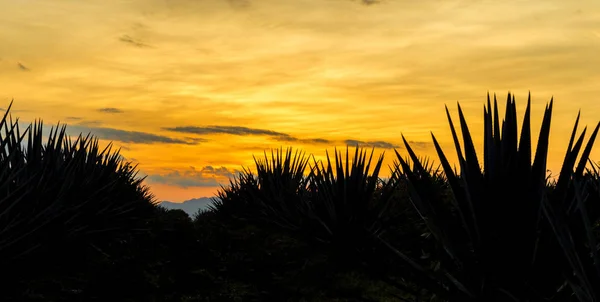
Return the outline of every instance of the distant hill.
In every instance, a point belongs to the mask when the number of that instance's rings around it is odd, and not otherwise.
[[[212,199],[209,197],[203,197],[199,198],[187,200],[181,203],[167,201],[163,201],[158,204],[168,209],[180,209],[187,213],[191,217],[197,213],[199,209],[208,209],[209,205],[212,204]]]

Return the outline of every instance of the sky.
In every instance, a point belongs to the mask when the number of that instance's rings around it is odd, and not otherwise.
[[[401,136],[405,136],[420,155],[437,159],[431,143],[431,130],[451,157],[455,156],[444,108],[446,104],[457,122],[457,101],[464,111],[478,148],[482,149],[483,107],[487,92],[497,94],[503,110],[507,92],[515,93],[519,119],[524,111],[529,90],[532,96],[532,134],[537,135],[546,102],[555,97],[548,168],[558,173],[578,110],[582,113],[580,124],[593,128],[600,119],[600,2],[595,0],[568,1],[560,0],[497,1],[409,0],[125,0],[0,0],[0,105],[4,110],[14,98],[11,114],[25,124],[41,118],[46,126],[67,123],[70,135],[92,132],[104,146],[112,141],[126,160],[135,163],[157,200],[179,201],[212,195],[237,172],[253,165],[253,155],[261,156],[266,149],[292,146],[323,160],[326,151],[357,145],[386,153],[385,167],[394,161],[394,148],[405,157]],[[600,161],[600,145],[591,154],[592,160]]]

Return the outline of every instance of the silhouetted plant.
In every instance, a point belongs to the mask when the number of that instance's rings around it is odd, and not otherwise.
[[[333,165],[327,152],[327,167],[321,162],[315,161],[312,169],[311,186],[313,194],[311,201],[314,209],[313,217],[317,220],[320,231],[318,235],[319,239],[346,247],[352,244],[354,248],[361,247],[365,242],[359,240],[369,240],[383,231],[382,226],[388,221],[389,215],[390,201],[396,185],[393,177],[391,181],[384,182],[380,181],[379,176],[384,154],[381,155],[370,172],[373,149],[367,161],[366,152],[357,147],[353,159],[349,157],[348,148],[346,148],[345,162],[340,152],[335,151],[335,161]]]
[[[15,283],[51,271],[67,274],[71,271],[81,271],[91,253],[103,254],[110,244],[120,240],[129,240],[131,235],[144,229],[147,220],[154,212],[154,203],[152,195],[136,176],[135,166],[123,162],[118,151],[111,153],[111,144],[101,152],[98,146],[98,141],[89,135],[85,138],[80,135],[73,143],[66,135],[66,126],[51,128],[47,143],[43,143],[42,122],[36,122],[21,133],[17,121],[13,122],[11,117],[7,118],[12,102],[0,123],[0,151],[0,269]],[[13,291],[21,287],[9,287]],[[31,285],[21,284],[26,287]]]
[[[312,242],[315,247],[323,248],[322,253],[331,257],[331,264],[335,266],[334,270],[357,270],[374,252],[374,238],[387,228],[393,216],[391,199],[395,192],[396,183],[394,178],[390,181],[382,181],[378,176],[382,165],[383,155],[378,159],[371,172],[372,151],[370,157],[357,147],[353,159],[349,156],[347,148],[345,163],[342,159],[342,155],[336,151],[336,159],[333,165],[327,153],[327,166],[315,160],[307,176],[305,174],[307,159],[296,152],[293,157],[290,148],[285,154],[280,150],[268,160],[266,153],[264,161],[255,159],[257,170],[256,177],[247,169],[230,182],[230,186],[219,191],[219,199],[213,205],[213,210],[224,219],[228,218],[244,219],[245,223],[262,222],[262,227],[269,228],[277,227],[286,230],[298,238]]]
[[[231,180],[228,188],[222,188],[218,193],[219,199],[214,200],[211,208],[224,215],[240,215],[240,217],[259,219],[269,223],[273,223],[296,232],[305,224],[309,205],[307,184],[308,178],[305,174],[308,158],[304,154],[296,151],[292,157],[292,149],[288,148],[284,154],[282,148],[275,152],[271,151],[271,160],[264,153],[264,160],[260,160],[254,157],[257,173],[256,177],[249,169],[245,169],[237,177]]]
[[[255,160],[257,172],[255,177],[248,169],[231,181],[229,188],[222,188],[219,193],[219,200],[214,202],[213,207],[217,212],[234,214],[232,208],[236,208],[235,215],[253,216],[296,232],[301,232],[308,236],[323,242],[356,242],[358,234],[364,232],[374,235],[382,231],[382,224],[388,221],[386,211],[390,206],[390,198],[394,193],[395,181],[381,182],[378,176],[383,158],[383,154],[375,164],[372,173],[370,170],[373,150],[368,162],[365,153],[357,147],[353,159],[349,158],[347,149],[345,165],[337,151],[334,166],[327,153],[327,167],[315,160],[308,175],[305,174],[308,158],[297,152],[292,157],[292,152],[289,148],[284,157],[282,149],[271,155],[271,161],[265,156],[264,160]]]
[[[432,250],[434,269],[426,269],[422,264],[390,246],[405,261],[423,276],[419,284],[429,289],[439,297],[449,301],[563,301],[575,299],[579,301],[597,301],[600,287],[597,236],[593,235],[597,228],[599,195],[595,185],[599,178],[597,173],[583,173],[600,125],[596,126],[575,168],[576,160],[583,145],[585,130],[574,144],[579,116],[576,121],[559,177],[554,186],[547,186],[546,166],[552,107],[552,100],[546,107],[535,156],[532,164],[530,128],[530,98],[527,106],[519,139],[514,98],[509,93],[504,120],[500,124],[495,96],[493,114],[489,96],[484,112],[484,152],[483,171],[480,166],[469,130],[459,105],[459,115],[464,144],[464,155],[447,108],[447,114],[458,156],[460,175],[454,172],[433,134],[433,141],[452,192],[449,200],[455,213],[444,211],[443,197],[433,189],[433,176],[422,165],[408,143],[404,141],[413,164],[412,168],[398,153],[398,159],[410,183],[411,200],[437,242],[438,249]]]

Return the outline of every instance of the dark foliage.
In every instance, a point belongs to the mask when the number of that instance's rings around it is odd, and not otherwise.
[[[441,203],[448,198],[435,189],[432,174],[424,168],[406,141],[404,141],[414,166],[398,155],[404,174],[408,179],[412,203],[426,223],[437,244],[437,248],[430,251],[434,256],[435,269],[429,270],[397,250],[398,255],[424,276],[421,286],[426,287],[446,301],[597,301],[600,287],[597,236],[598,209],[597,172],[584,174],[585,167],[600,124],[594,130],[588,143],[584,146],[585,129],[576,141],[577,119],[559,177],[552,186],[547,183],[546,168],[552,101],[547,105],[533,162],[530,129],[530,101],[527,106],[519,139],[514,98],[509,93],[504,121],[500,122],[495,98],[493,112],[489,99],[484,111],[485,125],[483,170],[481,169],[465,119],[459,106],[460,123],[463,136],[464,154],[449,114],[448,118],[456,146],[461,172],[456,175],[434,136],[433,139],[451,190],[452,211],[446,211],[447,207]],[[576,158],[583,149],[578,164]]]
[[[43,142],[42,123],[36,122],[21,133],[17,122],[8,116],[10,106],[0,123],[0,156],[0,267],[7,278],[5,293],[22,291],[29,288],[38,276],[48,275],[52,279],[57,275],[77,275],[88,267],[89,259],[101,254],[115,242],[124,241],[145,228],[146,220],[153,214],[154,202],[147,188],[141,185],[142,179],[136,179],[135,167],[122,162],[118,152],[111,153],[110,146],[100,152],[97,140],[90,136],[84,137],[80,136],[73,142],[65,134],[65,126],[53,128],[46,142]],[[42,286],[54,290],[77,292],[79,288],[66,288],[50,280]],[[73,284],[80,284],[79,277],[73,277]]]

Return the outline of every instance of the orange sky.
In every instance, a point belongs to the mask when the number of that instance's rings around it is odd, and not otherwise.
[[[67,123],[71,134],[92,131],[105,144],[113,140],[128,160],[136,162],[158,200],[180,201],[210,195],[235,171],[253,163],[252,154],[260,155],[265,148],[294,146],[320,157],[328,150],[356,141],[386,151],[386,165],[394,159],[392,147],[401,145],[400,133],[418,143],[419,154],[433,156],[429,131],[433,131],[453,157],[444,103],[456,114],[456,100],[462,104],[477,141],[481,144],[483,103],[487,91],[498,93],[503,105],[508,91],[515,92],[520,115],[524,110],[528,90],[532,91],[533,125],[537,134],[543,108],[552,95],[555,99],[549,168],[558,170],[578,109],[582,110],[582,125],[595,126],[600,116],[600,2],[595,0],[474,1],[338,0],[131,0],[127,1],[85,0],[0,0],[0,106],[5,108],[14,97],[13,115],[28,123],[39,117],[49,126],[59,121]],[[596,147],[591,159],[600,160],[600,146]]]

